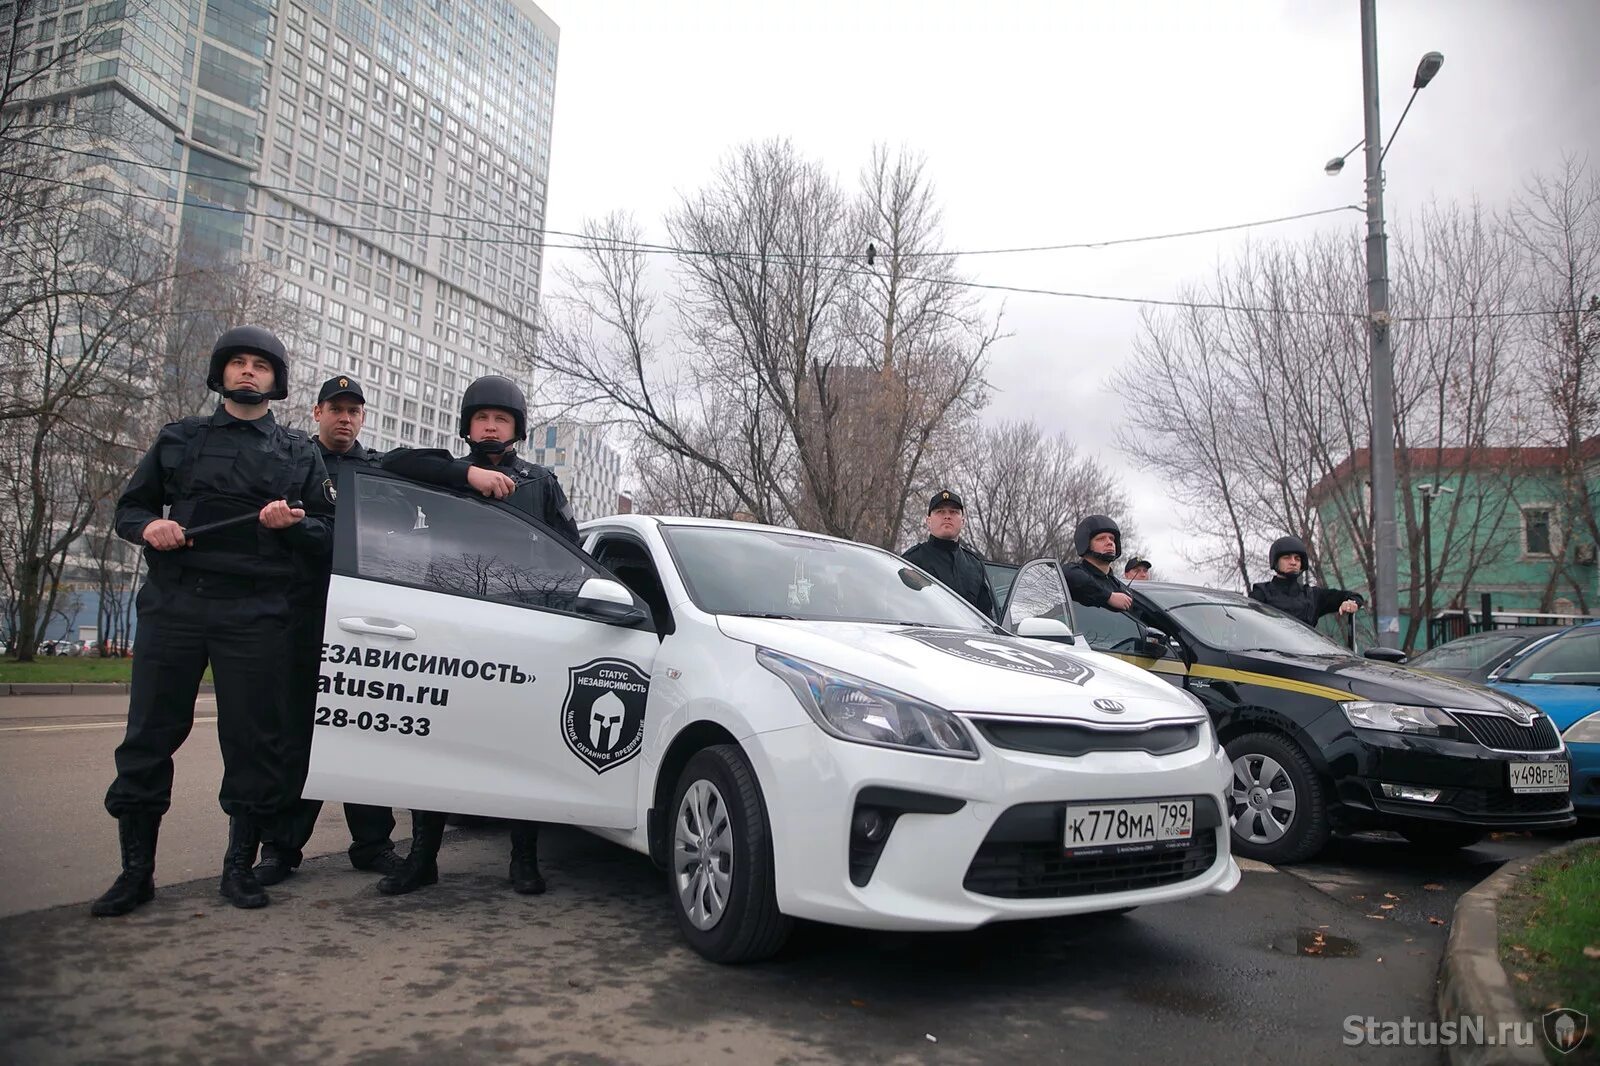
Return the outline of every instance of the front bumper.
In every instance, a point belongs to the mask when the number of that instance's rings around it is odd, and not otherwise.
[[[1227,759],[1206,740],[1188,751],[1159,756],[1140,751],[1096,751],[1082,756],[1058,756],[998,748],[979,737],[980,759],[972,761],[890,750],[836,740],[810,724],[764,733],[747,746],[761,783],[771,822],[779,906],[790,916],[862,928],[905,930],[963,930],[995,921],[1059,916],[1168,902],[1233,889],[1241,876],[1229,853],[1222,794],[1229,772]],[[1057,818],[1067,803],[1164,798],[1196,798],[1196,837],[1189,849],[1130,858],[1113,869],[1104,858],[1066,861]],[[899,813],[864,885],[851,879],[851,825],[861,793],[871,796],[899,792],[961,801],[954,813]],[[1205,830],[1202,806],[1219,813]]]
[[[1578,815],[1590,818],[1600,818],[1600,744],[1594,743],[1569,744],[1572,780],[1571,797]]]
[[[1514,762],[1569,762],[1567,751],[1518,753],[1495,751],[1474,743],[1360,729],[1337,741],[1328,752],[1339,802],[1332,814],[1345,827],[1384,828],[1406,822],[1427,821],[1512,831],[1540,830],[1568,826],[1575,821],[1572,798],[1568,793],[1513,793],[1509,783],[1509,765]],[[1386,784],[1440,789],[1440,795],[1433,802],[1388,797],[1381,787]]]

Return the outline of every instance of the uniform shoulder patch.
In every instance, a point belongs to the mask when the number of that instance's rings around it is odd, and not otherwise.
[[[328,503],[335,504],[337,499],[337,492],[332,479],[328,478],[323,481],[322,490],[324,497]]]

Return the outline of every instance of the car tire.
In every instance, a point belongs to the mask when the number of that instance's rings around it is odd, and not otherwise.
[[[1419,849],[1430,852],[1447,852],[1469,847],[1481,841],[1487,833],[1486,829],[1460,825],[1423,823],[1401,826],[1398,830],[1405,839]]]
[[[719,964],[765,960],[781,949],[791,933],[793,922],[778,909],[769,818],[756,776],[739,746],[728,744],[704,748],[689,759],[674,789],[667,830],[669,899],[680,929],[691,946],[704,957]]]
[[[1224,746],[1234,770],[1227,794],[1233,854],[1278,865],[1305,861],[1321,851],[1331,834],[1325,786],[1305,752],[1292,741],[1278,734],[1259,732],[1236,737]]]

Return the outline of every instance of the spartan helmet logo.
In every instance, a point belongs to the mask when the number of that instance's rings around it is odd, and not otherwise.
[[[621,699],[613,692],[609,692],[594,703],[590,713],[589,739],[592,746],[597,752],[609,752],[615,747],[620,735],[620,729],[626,713],[626,709]]]
[[[601,658],[568,669],[569,683],[559,722],[562,737],[571,754],[599,775],[629,761],[641,751],[644,732],[644,717],[650,678],[633,663],[614,658]]]
[[[1588,1016],[1582,1012],[1568,1007],[1548,1012],[1542,1016],[1543,1030],[1547,1040],[1553,1050],[1564,1055],[1574,1051],[1583,1043],[1587,1033]]]
[[[341,388],[346,388],[350,385],[348,379],[344,377],[340,377],[338,380],[338,386]]]

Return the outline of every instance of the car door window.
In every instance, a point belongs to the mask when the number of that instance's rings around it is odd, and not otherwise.
[[[1095,650],[1130,652],[1139,648],[1142,631],[1140,624],[1128,613],[1077,603],[1075,609],[1079,630]]]
[[[1005,627],[1013,632],[1022,621],[1031,618],[1047,618],[1061,622],[1071,628],[1073,620],[1068,603],[1067,592],[1059,570],[1052,561],[1032,561],[1016,572],[1014,580],[1009,586],[1009,598],[1006,602]]]
[[[549,531],[517,515],[485,503],[405,481],[364,476],[356,481],[356,570],[359,577],[534,608],[574,611],[579,590],[587,578],[605,576]]]

